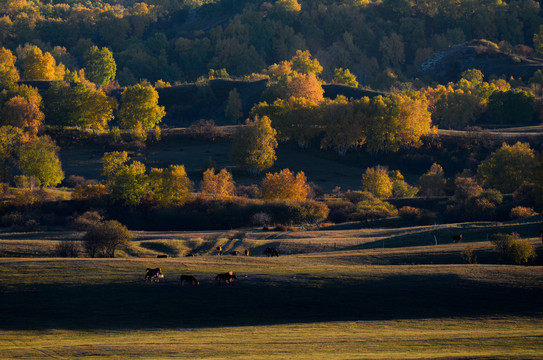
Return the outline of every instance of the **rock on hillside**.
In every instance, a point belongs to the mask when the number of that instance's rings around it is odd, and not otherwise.
[[[508,54],[501,51],[494,44],[484,40],[476,40],[469,42],[455,45],[444,51],[438,53],[420,65],[415,76],[422,78],[429,82],[433,81],[444,84],[448,82],[457,82],[461,77],[461,73],[469,69],[480,69],[487,79],[492,75],[501,76],[508,78],[512,76],[516,78],[520,77],[527,81],[538,70],[543,68],[543,59],[528,56],[524,57],[516,54]]]

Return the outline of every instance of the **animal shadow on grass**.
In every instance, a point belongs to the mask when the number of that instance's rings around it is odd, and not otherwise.
[[[120,283],[100,285],[35,285],[30,288],[20,287],[0,287],[4,304],[10,304],[0,314],[0,329],[12,330],[23,329],[97,329],[215,327],[329,321],[383,320],[392,319],[519,314],[532,315],[540,312],[543,295],[543,289],[535,287],[527,288],[466,280],[454,275],[412,276],[406,275],[387,277],[375,280],[362,279],[310,278],[298,281],[285,280],[270,284],[265,281],[246,279],[235,286],[204,286],[192,289],[183,288],[176,283],[153,286],[136,283]]]

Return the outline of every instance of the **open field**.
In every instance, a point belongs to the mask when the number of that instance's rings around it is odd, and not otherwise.
[[[367,265],[367,260],[374,255],[384,260],[399,256],[416,258],[422,254],[437,261],[459,253],[461,243],[423,247],[317,252],[268,258],[262,257],[203,256],[160,259],[150,258],[97,259],[22,258],[0,258],[0,292],[6,308],[0,315],[0,359],[28,358],[195,359],[294,359],[423,358],[538,359],[543,352],[543,273],[540,266],[476,265]],[[160,283],[144,283],[145,267],[162,267],[165,277]],[[214,280],[215,273],[233,271],[239,280],[231,285],[217,285]],[[201,287],[179,286],[179,274],[193,274],[201,281]],[[152,242],[156,235],[140,233],[137,242]],[[489,247],[488,243],[474,243],[479,248]]]

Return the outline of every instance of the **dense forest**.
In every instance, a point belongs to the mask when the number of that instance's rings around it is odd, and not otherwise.
[[[29,223],[56,224],[83,213],[99,219],[93,208],[140,228],[214,228],[258,225],[371,220],[398,216],[410,223],[518,218],[535,215],[543,206],[541,142],[534,138],[506,143],[483,137],[473,142],[462,136],[445,144],[438,129],[476,130],[482,127],[539,125],[543,116],[543,61],[536,57],[543,52],[543,24],[538,2],[527,0],[503,2],[465,1],[313,1],[279,0],[274,2],[231,0],[220,1],[92,2],[45,2],[1,0],[0,11],[0,162],[5,206],[2,221],[7,226]],[[279,144],[295,144],[303,151],[313,149],[343,159],[350,153],[371,158],[360,172],[359,187],[322,191],[301,171],[274,168]],[[173,157],[163,168],[146,163],[141,151],[162,141],[162,130],[182,125],[184,129],[176,144],[228,142],[228,163],[218,165],[211,157],[197,169],[188,169]],[[101,173],[88,180],[73,172],[65,179],[57,144],[70,147],[100,146]],[[46,189],[61,184],[69,189],[70,206],[48,218],[34,207],[52,196]],[[385,154],[394,154],[396,163],[418,163],[409,175],[410,185],[399,170],[391,170]],[[395,199],[412,199],[416,196],[441,198],[431,203],[393,203]],[[242,170],[254,177],[249,185],[235,184],[233,176]],[[445,176],[442,159],[456,171]],[[190,170],[201,180],[199,187],[189,177]],[[446,68],[446,76],[436,77],[438,67]],[[217,125],[234,124],[228,131]],[[384,163],[374,164],[378,154]]]

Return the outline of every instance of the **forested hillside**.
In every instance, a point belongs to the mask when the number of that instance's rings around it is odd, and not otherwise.
[[[194,81],[201,76],[207,76],[211,69],[225,69],[228,74],[239,77],[258,72],[269,65],[291,58],[297,50],[309,50],[323,65],[323,79],[332,80],[335,68],[349,68],[361,84],[384,89],[395,83],[410,82],[418,66],[438,52],[473,39],[485,39],[497,45],[501,51],[521,57],[531,55],[542,46],[538,28],[542,23],[539,2],[531,0],[495,1],[474,0],[462,1],[437,0],[423,1],[386,0],[382,1],[350,0],[343,1],[321,0],[302,0],[254,1],[238,0],[116,1],[59,1],[3,0],[0,5],[0,45],[17,53],[20,59],[26,43],[34,44],[53,55],[56,61],[72,71],[84,67],[84,54],[91,46],[106,47],[112,51],[118,68],[117,79],[121,85],[131,85],[145,78],[153,83],[160,79],[167,82]]]

